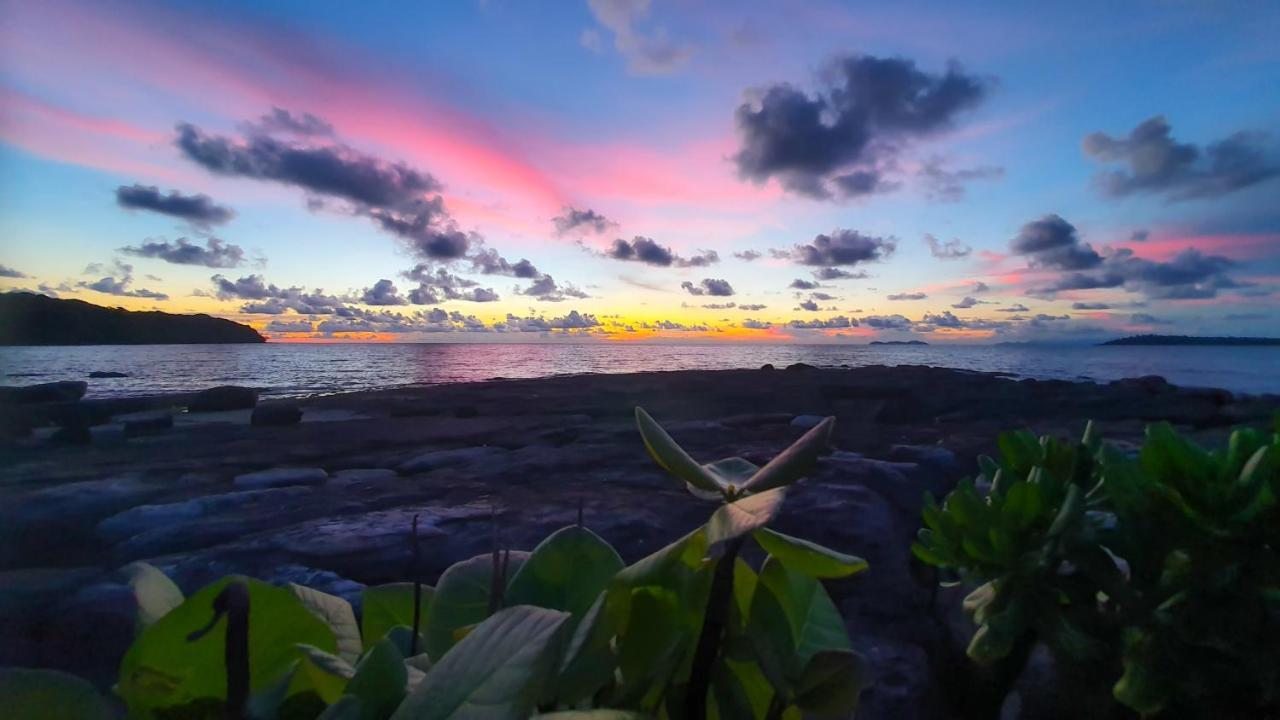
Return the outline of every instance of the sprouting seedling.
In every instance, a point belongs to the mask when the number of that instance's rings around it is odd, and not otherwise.
[[[740,457],[727,458],[702,465],[687,454],[647,412],[637,406],[636,421],[646,447],[655,461],[677,479],[683,481],[691,494],[704,499],[719,499],[722,504],[713,514],[707,526],[708,556],[716,562],[701,632],[695,649],[685,701],[684,716],[692,720],[706,718],[706,695],[724,631],[729,619],[733,590],[733,566],[747,536],[769,524],[781,509],[787,487],[807,474],[829,442],[836,418],[828,416],[762,468]]]
[[[248,586],[244,582],[234,581],[228,583],[214,599],[212,605],[214,615],[206,626],[189,634],[187,638],[188,642],[197,641],[214,628],[224,614],[227,618],[224,659],[227,681],[227,712],[229,720],[241,720],[246,717],[246,704],[248,700],[250,683],[249,648],[249,620],[250,598]]]

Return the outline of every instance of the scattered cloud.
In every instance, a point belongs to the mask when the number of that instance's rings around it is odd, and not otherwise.
[[[929,248],[932,256],[939,259],[948,260],[956,260],[968,257],[972,252],[972,247],[955,238],[944,243],[932,234],[924,234],[924,241]]]
[[[696,285],[689,281],[682,282],[681,287],[689,293],[696,296],[731,296],[735,294],[734,290],[730,283],[722,279],[706,278]]]
[[[735,252],[733,253],[733,257],[748,262],[754,261],[762,257],[762,253],[754,250],[745,250],[747,251]]]
[[[119,186],[116,190],[116,202],[122,208],[137,210],[145,210],[178,218],[198,227],[207,227],[224,223],[234,218],[234,211],[227,207],[219,205],[205,194],[185,195],[173,189],[167,194],[163,194],[157,187],[135,184],[127,186]]]
[[[885,299],[892,301],[909,301],[922,300],[928,297],[926,293],[920,292],[913,292],[909,293],[900,293],[887,295]]]
[[[4,265],[0,264],[0,277],[5,278],[22,279],[30,277],[22,272]]]
[[[403,305],[408,304],[408,299],[400,296],[396,287],[390,279],[380,279],[370,288],[365,289],[361,294],[360,302],[367,305],[380,306]]]
[[[576,231],[597,234],[602,234],[613,228],[617,227],[617,224],[591,209],[580,210],[572,207],[566,207],[561,215],[553,218],[553,223],[556,229],[557,234],[562,236]]]
[[[951,128],[959,114],[977,106],[988,94],[991,82],[968,73],[953,61],[942,74],[924,72],[908,59],[853,55],[838,59],[828,70],[829,84],[811,96],[789,84],[777,84],[758,90],[736,110],[736,120],[743,144],[733,158],[741,177],[759,184],[774,178],[792,193],[820,199],[857,197],[890,189],[895,185],[884,178],[886,169],[894,164],[901,152],[915,141]]]
[[[138,257],[159,259],[174,264],[202,266],[212,268],[234,268],[244,263],[244,253],[242,248],[213,237],[207,238],[204,247],[194,244],[184,237],[172,242],[161,239],[149,239],[136,246],[128,246],[118,249],[123,253]]]
[[[840,266],[879,261],[891,256],[896,249],[897,239],[890,237],[881,237],[865,235],[854,230],[837,229],[828,234],[818,234],[811,243],[795,245],[787,256],[799,264],[815,266]]]
[[[681,257],[674,253],[670,247],[664,246],[649,238],[636,235],[632,240],[616,239],[604,255],[616,260],[638,262],[661,267],[675,266],[680,267],[705,267],[719,261],[718,253],[711,250],[705,250],[690,258]]]
[[[1110,310],[1112,307],[1109,303],[1096,302],[1075,302],[1071,305],[1073,310],[1092,311]]]
[[[1085,137],[1082,144],[1085,154],[1101,162],[1125,165],[1127,169],[1103,171],[1096,180],[1104,195],[1122,197],[1137,193],[1161,194],[1170,202],[1221,196],[1256,184],[1280,175],[1280,164],[1269,157],[1264,146],[1267,136],[1259,132],[1238,132],[1202,148],[1193,144],[1176,142],[1171,136],[1171,127],[1163,116],[1155,116],[1139,124],[1125,137],[1113,137],[1102,132],[1095,132]]]
[[[170,296],[161,292],[144,289],[132,289],[134,266],[116,261],[112,264],[111,275],[105,276],[93,282],[82,281],[77,283],[79,287],[111,295],[152,299],[162,301],[168,300]],[[92,265],[85,270],[100,269],[101,265],[96,268]]]
[[[942,159],[934,157],[924,163],[918,175],[924,185],[926,197],[931,200],[939,202],[958,202],[964,198],[967,184],[975,181],[1001,179],[1004,175],[1004,168],[996,166],[978,166],[953,170],[945,168]]]
[[[279,107],[273,107],[270,112],[261,116],[257,121],[246,124],[246,129],[251,132],[271,134],[291,134],[304,137],[319,136],[331,136],[335,133],[333,126],[328,122],[310,113],[304,112],[296,114]]]
[[[685,64],[693,52],[691,46],[671,39],[665,28],[658,26],[646,26],[651,5],[650,0],[588,0],[588,6],[596,21],[613,35],[614,48],[627,60],[629,72],[641,75],[649,75],[670,73]],[[603,50],[603,39],[596,29],[588,29],[581,34],[580,40],[584,47],[596,52]]]

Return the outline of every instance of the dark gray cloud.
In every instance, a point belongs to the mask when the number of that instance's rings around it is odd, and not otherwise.
[[[441,309],[421,310],[408,315],[385,310],[369,310],[353,307],[345,307],[339,309],[315,327],[315,331],[328,334],[339,333],[417,333],[490,332],[495,330],[474,316]]]
[[[740,324],[741,327],[749,329],[768,329],[773,327],[773,323],[754,319],[744,319]]]
[[[519,317],[512,314],[508,314],[505,322],[494,326],[495,330],[506,332],[549,332],[554,330],[569,331],[597,328],[602,325],[595,315],[579,313],[576,309],[563,316],[548,318],[540,316]]]
[[[793,289],[804,290],[810,290],[822,287],[819,283],[815,281],[806,280],[802,278],[797,278],[790,283],[788,287]]]
[[[581,210],[571,207],[566,207],[562,215],[555,217],[553,221],[557,234],[563,235],[576,231],[601,234],[618,225],[592,209]]]
[[[314,323],[310,320],[306,319],[294,320],[287,320],[273,319],[267,324],[266,329],[269,332],[291,333],[296,332],[312,332],[314,328]]]
[[[212,268],[234,268],[244,263],[244,250],[236,245],[225,242],[217,238],[209,237],[203,247],[192,243],[186,238],[178,238],[175,242],[149,239],[137,246],[128,246],[120,248],[120,252],[138,257],[160,259],[173,264],[194,265]]]
[[[795,329],[842,329],[859,326],[859,321],[855,318],[850,318],[843,316],[837,316],[825,319],[801,320],[798,319],[789,321],[786,326]]]
[[[271,111],[247,126],[250,131],[270,134],[275,133],[284,133],[302,136],[331,136],[335,133],[333,126],[328,122],[308,112],[294,113],[279,107],[273,107]]]
[[[367,305],[382,306],[403,305],[408,304],[408,300],[400,295],[394,283],[388,279],[380,279],[371,287],[364,290],[361,295],[360,302]]]
[[[830,70],[830,84],[811,96],[789,84],[773,85],[758,92],[758,99],[741,104],[734,113],[743,144],[733,158],[742,178],[760,183],[776,177],[791,192],[817,198],[848,197],[879,191],[884,185],[883,172],[912,141],[951,128],[958,114],[979,104],[988,92],[989,82],[967,73],[953,62],[942,75],[920,71],[912,60],[853,55],[837,60]]]
[[[4,265],[0,265],[0,277],[7,278],[22,279],[30,277],[22,272]]]
[[[1163,116],[1155,116],[1139,124],[1125,137],[1113,137],[1101,132],[1092,133],[1083,139],[1084,154],[1103,162],[1123,164],[1127,169],[1106,171],[1097,176],[1098,184],[1105,194],[1117,197],[1143,192],[1163,195],[1171,202],[1220,196],[1262,182],[1280,174],[1280,164],[1268,155],[1264,146],[1266,134],[1251,132],[1239,132],[1202,148],[1193,144],[1176,142],[1171,135],[1171,127]]]
[[[940,202],[957,202],[963,199],[966,191],[967,184],[979,180],[1000,179],[1004,174],[1004,169],[997,166],[980,166],[952,170],[946,168],[940,158],[930,158],[923,165],[919,173],[928,199]]]
[[[729,302],[727,303],[708,303],[701,305],[702,308],[707,309],[716,309],[720,310],[729,309],[734,309],[737,307],[735,302]]]
[[[817,302],[811,299],[812,300],[801,301],[798,305],[796,309],[805,311],[816,312],[821,309],[817,303]]]
[[[136,184],[127,186],[119,186],[116,190],[116,199],[119,206],[128,209],[146,210],[178,218],[200,227],[206,227],[227,222],[234,216],[234,211],[227,207],[219,205],[205,194],[185,195],[173,189],[167,194],[162,193],[157,187]]]
[[[651,25],[648,21],[650,3],[644,0],[588,0],[588,7],[599,24],[612,33],[614,48],[627,60],[629,72],[641,75],[669,74],[684,64],[692,54],[692,47],[688,44],[671,39],[664,27]],[[603,51],[603,39],[595,28],[589,28],[580,35],[580,44],[595,52]]]
[[[982,301],[970,296],[965,296],[962,300],[951,305],[952,308],[959,309],[967,309],[982,304],[992,304],[988,301]]]
[[[861,318],[860,323],[878,330],[910,330],[912,324],[910,320],[904,316],[897,314],[884,316],[868,316]]]
[[[924,241],[929,248],[932,256],[939,259],[948,260],[958,260],[969,256],[972,252],[972,247],[955,238],[945,242],[941,241],[932,234],[924,234]]]
[[[812,272],[814,278],[821,281],[825,281],[847,279],[865,279],[869,275],[864,271],[850,272],[837,267],[824,267]]]
[[[1056,214],[1049,214],[1037,220],[1025,223],[1010,243],[1011,252],[1016,255],[1030,256],[1032,266],[1051,269],[1075,271],[1090,269],[1102,264],[1102,257],[1087,243],[1081,242],[1073,225]]]
[[[617,260],[638,262],[661,267],[705,267],[719,261],[718,252],[705,250],[690,258],[683,258],[674,253],[670,247],[664,246],[649,238],[636,235],[632,240],[616,239],[604,255]]]
[[[722,279],[706,278],[696,285],[689,281],[682,282],[681,287],[692,295],[700,296],[704,295],[724,297],[736,294],[730,283]]]
[[[167,294],[146,289],[132,289],[134,266],[116,261],[112,265],[111,274],[92,282],[83,281],[76,283],[79,287],[110,295],[143,298],[162,301],[170,299]],[[86,271],[93,269],[102,270],[102,265],[93,264]]]
[[[1132,324],[1151,325],[1162,325],[1173,324],[1169,320],[1158,318],[1150,314],[1144,313],[1135,313],[1130,316],[1130,321]]]
[[[525,289],[516,291],[520,294],[533,297],[541,301],[550,302],[560,302],[570,298],[583,299],[591,296],[571,284],[559,285],[550,275],[544,274],[539,277]]]
[[[980,281],[974,281],[971,291],[974,294],[978,294],[988,292],[990,291],[990,287],[987,283]]]
[[[320,289],[309,291],[299,286],[283,288],[266,282],[261,275],[253,274],[232,280],[219,274],[211,277],[216,297],[221,300],[239,299],[248,301],[241,308],[242,312],[254,314],[282,314],[291,310],[300,314],[315,315],[325,315],[333,313],[345,305],[342,298],[326,294]]]
[[[910,301],[926,299],[928,297],[926,293],[920,292],[916,292],[912,293],[900,293],[887,295],[885,299],[892,301]]]
[[[811,243],[795,245],[788,256],[799,264],[815,266],[841,266],[882,260],[890,256],[896,250],[897,240],[891,237],[881,237],[865,235],[853,230],[837,229],[828,234],[818,234]]]
[[[1148,230],[1144,229],[1140,229],[1132,232],[1129,239],[1132,242],[1144,242],[1149,238],[1150,234]]]
[[[762,253],[754,250],[745,250],[747,251],[735,252],[733,253],[733,257],[747,262],[751,262],[762,257]]]
[[[999,312],[1014,313],[1029,312],[1029,308],[1019,303],[1008,307],[1002,308],[997,308],[996,311]]]
[[[740,310],[749,311],[757,311],[761,310],[766,309],[767,306],[763,304],[740,304],[739,307]]]
[[[512,264],[500,255],[496,250],[486,247],[479,247],[468,259],[474,271],[491,275],[495,274],[504,275],[525,279],[539,278],[542,274],[528,259],[522,259]]]
[[[1108,310],[1112,307],[1109,303],[1093,302],[1074,302],[1071,309],[1078,310],[1091,311]]]
[[[499,295],[491,288],[483,288],[476,282],[451,273],[445,268],[429,263],[420,263],[402,274],[405,278],[417,283],[417,287],[410,290],[407,296],[409,303],[416,305],[433,305],[452,300],[475,302],[491,302],[499,299]]]
[[[839,299],[839,298],[824,292],[812,292],[810,295],[810,299],[824,301],[831,301]]]

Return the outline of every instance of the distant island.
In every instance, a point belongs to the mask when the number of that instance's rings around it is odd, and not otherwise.
[[[1242,337],[1206,337],[1171,335],[1152,335],[1143,335],[1131,336],[1100,343],[1104,346],[1280,346],[1280,338]]]
[[[78,300],[64,300],[26,292],[0,293],[0,345],[202,344],[261,343],[267,340],[250,326],[205,315],[181,315],[155,311],[138,312],[100,306]]]
[[[911,340],[909,341],[873,341],[868,344],[871,345],[905,345],[924,346],[929,344],[927,342],[916,340]]]

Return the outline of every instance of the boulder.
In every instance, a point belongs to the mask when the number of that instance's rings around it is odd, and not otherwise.
[[[117,372],[113,371],[91,371],[88,376],[92,379],[119,378],[129,377],[128,373]]]
[[[427,472],[443,468],[466,466],[489,462],[506,457],[508,451],[500,448],[481,446],[446,450],[437,450],[420,454],[400,464],[396,469],[403,474]]]
[[[25,386],[12,386],[0,387],[0,403],[15,404],[26,404],[56,402],[74,402],[83,397],[89,385],[83,381],[59,381]]]
[[[826,417],[819,415],[806,414],[795,416],[789,423],[791,427],[807,431],[815,427],[823,421]]]
[[[328,478],[328,474],[325,470],[318,468],[274,468],[235,476],[233,483],[238,487],[250,489],[259,488],[272,488],[293,485],[314,485],[323,483]]]
[[[332,485],[346,485],[358,483],[368,483],[381,482],[399,477],[395,470],[382,468],[357,468],[337,471],[328,483]]]
[[[188,406],[189,412],[214,412],[254,408],[257,402],[258,393],[256,389],[238,386],[220,386],[201,391],[195,394]]]
[[[295,404],[289,403],[274,403],[255,407],[251,415],[251,426],[285,426],[298,424],[302,420],[303,410]]]
[[[775,369],[774,365],[770,363],[765,363],[767,364],[762,365],[760,369],[770,371]]]
[[[1110,386],[1121,388],[1132,388],[1139,389],[1149,394],[1161,394],[1176,389],[1165,378],[1155,375],[1149,375],[1133,378],[1125,378],[1111,382]]]
[[[172,428],[174,423],[173,416],[169,411],[154,411],[150,412],[134,413],[116,418],[123,426],[123,433],[126,438],[144,435],[160,433]]]
[[[143,505],[130,508],[107,518],[98,523],[97,532],[100,537],[113,541],[129,537],[158,528],[177,527],[195,519],[219,513],[242,514],[251,508],[292,500],[312,492],[312,488],[300,486],[247,490],[199,497],[179,502]]]
[[[797,371],[812,370],[816,368],[811,365],[804,363],[793,363],[795,364],[787,365],[785,369],[789,371]]]

